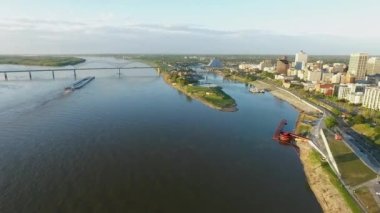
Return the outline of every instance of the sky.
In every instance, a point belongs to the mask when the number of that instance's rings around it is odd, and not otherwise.
[[[59,0],[0,0],[0,54],[67,54],[112,53],[217,54],[292,54],[302,49],[310,54],[348,55],[353,52],[367,52],[373,55],[380,55],[380,0],[374,0],[219,0]]]

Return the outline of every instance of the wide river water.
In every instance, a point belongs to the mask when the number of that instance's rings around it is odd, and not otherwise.
[[[0,81],[0,212],[163,212],[193,212],[230,212],[321,212],[321,209],[308,185],[298,156],[293,148],[277,144],[270,138],[282,117],[289,120],[289,129],[293,129],[298,113],[293,107],[269,94],[257,95],[250,94],[244,84],[225,81],[218,76],[208,75],[208,81],[219,84],[236,100],[239,110],[235,112],[220,112],[189,98],[167,85],[157,74],[154,69],[123,70],[121,78],[113,70],[78,71],[78,77],[93,75],[97,78],[82,89],[65,95],[62,89],[74,81],[72,73],[56,73],[56,80],[51,80],[51,73],[33,73],[33,80],[29,82],[27,74],[9,75],[10,81]],[[91,57],[80,67],[109,67],[113,64],[126,62],[110,58],[97,58]],[[0,70],[36,68],[21,66],[0,65]],[[138,63],[129,66],[147,66]]]

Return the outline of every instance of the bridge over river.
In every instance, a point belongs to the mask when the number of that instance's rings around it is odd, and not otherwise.
[[[40,69],[20,70],[0,70],[0,73],[4,74],[4,80],[8,81],[8,74],[11,73],[28,73],[29,75],[29,79],[32,80],[32,73],[39,72],[51,72],[52,74],[52,79],[55,79],[55,72],[73,72],[74,79],[77,79],[77,71],[85,70],[89,71],[106,70],[114,70],[118,71],[119,78],[121,75],[121,70],[136,69],[157,69],[158,73],[160,73],[160,71],[158,67],[144,66],[146,67],[105,67],[85,68],[64,68],[44,69]]]

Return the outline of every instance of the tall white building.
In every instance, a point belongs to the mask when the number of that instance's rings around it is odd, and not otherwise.
[[[302,66],[300,67],[296,67],[296,69],[304,69],[306,66],[308,60],[308,56],[305,52],[301,50],[299,53],[296,53],[295,58],[295,65],[298,66]]]
[[[367,66],[367,75],[371,75],[380,74],[380,58],[378,57],[372,57],[368,59]]]
[[[363,101],[363,106],[367,108],[369,108],[375,110],[380,110],[380,87],[367,87],[364,94]]]
[[[365,80],[367,62],[368,60],[368,54],[366,53],[353,53],[355,54],[351,54],[350,59],[348,72],[354,76],[355,76],[356,80]]]

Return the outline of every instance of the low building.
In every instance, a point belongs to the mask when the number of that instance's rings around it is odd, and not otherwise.
[[[304,89],[306,91],[314,91],[315,89],[315,84],[309,83],[303,83]]]
[[[378,85],[380,82],[380,74],[376,74],[374,75],[370,75],[366,76],[366,80],[365,78],[366,82],[368,82],[369,84]]]
[[[298,70],[291,68],[289,70],[288,68],[287,75],[290,76],[297,76]]]
[[[334,74],[332,73],[327,72],[323,72],[322,75],[322,81],[327,83],[331,83],[332,82],[332,78]]]
[[[306,71],[302,70],[298,70],[297,75],[298,78],[302,80],[304,80],[306,76],[305,75]]]
[[[240,70],[247,70],[245,71],[249,70],[253,70],[258,69],[258,65],[254,64],[240,64],[239,67]]]
[[[342,73],[337,73],[335,74],[331,77],[331,83],[336,84],[344,83],[342,81]]]
[[[348,99],[349,103],[359,105],[357,104],[362,104],[363,102],[364,93],[362,92],[357,92],[355,93],[351,93],[348,95]]]
[[[260,67],[261,69],[259,70],[264,70],[264,69],[273,67],[272,60],[265,60],[260,62]]]
[[[341,63],[334,63],[333,66],[333,71],[334,73],[343,72],[345,70],[346,66],[345,64]]]
[[[316,91],[321,93],[327,96],[332,96],[334,92],[334,85],[332,84],[316,84]]]
[[[375,110],[380,110],[380,87],[367,87],[365,90],[364,96],[363,99],[363,107],[364,107]]]
[[[293,76],[287,76],[283,74],[278,74],[280,75],[275,75],[275,80],[290,81],[294,80],[296,78]]]
[[[322,71],[320,70],[312,71],[308,70],[307,73],[307,79],[305,80],[313,82],[319,82],[321,79],[322,75]]]
[[[338,99],[341,100],[347,100],[348,96],[349,93],[350,95],[350,91],[351,89],[346,85],[340,85],[338,91]]]

